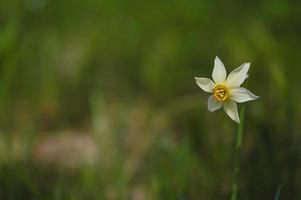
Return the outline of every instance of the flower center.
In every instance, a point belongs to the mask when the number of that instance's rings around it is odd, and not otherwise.
[[[213,94],[216,100],[219,101],[223,101],[227,100],[229,96],[229,92],[228,88],[224,85],[217,85],[213,90]]]

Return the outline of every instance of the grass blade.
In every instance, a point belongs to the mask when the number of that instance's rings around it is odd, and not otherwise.
[[[274,200],[279,200],[280,195],[282,187],[282,185],[279,185],[275,196]]]

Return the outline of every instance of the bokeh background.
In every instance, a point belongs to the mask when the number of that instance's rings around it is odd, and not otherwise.
[[[194,80],[195,76],[210,77],[215,56],[219,55],[229,72],[244,62],[251,62],[248,88],[261,98],[247,104],[239,183],[239,199],[273,199],[280,184],[282,188],[280,199],[301,200],[301,106],[300,102],[301,70],[300,59],[301,45],[301,2],[296,0],[239,1],[183,0],[170,1],[104,0],[0,0],[0,200],[21,199],[40,200],[123,199],[144,200],[157,199],[202,200],[229,199],[230,195],[236,124],[230,120],[222,110],[214,113],[207,112],[207,95],[198,88]]]

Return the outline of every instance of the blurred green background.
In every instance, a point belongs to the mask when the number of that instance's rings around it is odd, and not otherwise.
[[[238,199],[274,199],[278,185],[282,185],[280,199],[301,199],[301,106],[300,102],[301,70],[300,59],[301,45],[301,2],[280,0],[254,1],[166,0],[141,1],[135,0],[0,0],[0,200],[19,199],[55,199],[126,199],[141,200],[158,199],[199,200],[229,199],[231,187],[231,172],[233,165],[234,142],[237,125],[229,119],[223,111],[212,113],[207,112],[207,96],[195,83],[194,76],[210,77],[215,56],[219,56],[229,72],[244,62],[251,62],[247,88],[262,98],[256,101],[247,103]]]

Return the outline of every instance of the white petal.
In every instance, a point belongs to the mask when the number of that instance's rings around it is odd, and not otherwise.
[[[195,79],[197,84],[200,88],[206,92],[208,92],[212,93],[215,86],[214,82],[210,79],[206,78],[198,78],[196,77]]]
[[[223,104],[223,107],[228,116],[233,120],[238,123],[239,123],[240,119],[239,121],[238,109],[237,111],[237,105],[234,101],[230,100],[229,100]]]
[[[213,96],[212,94],[208,99],[208,110],[211,112],[213,112],[221,108],[222,104],[222,103],[216,100]]]
[[[230,98],[235,101],[239,103],[245,102],[247,101],[254,100],[258,98],[259,98],[259,97],[251,93],[248,89],[241,87],[236,87],[238,88],[234,88],[230,90]]]
[[[243,64],[234,70],[229,74],[227,78],[226,83],[230,88],[239,87],[244,81],[248,76],[248,73],[247,75],[250,65],[250,63],[245,63]]]
[[[224,82],[226,79],[227,73],[226,75],[226,70],[224,66],[224,65],[220,59],[216,56],[214,63],[214,68],[212,73],[212,77],[216,84],[218,84]]]

